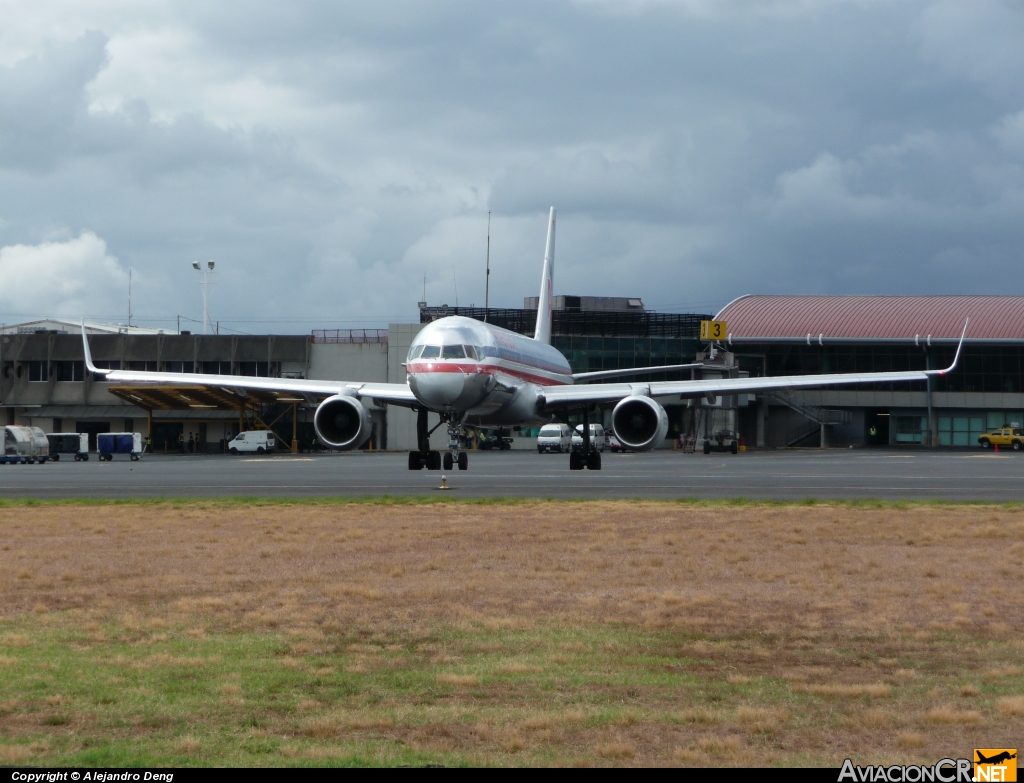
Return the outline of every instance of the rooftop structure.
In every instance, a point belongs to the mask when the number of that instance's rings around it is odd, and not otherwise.
[[[622,312],[643,311],[644,307],[641,298],[619,297],[603,297],[562,295],[553,297],[553,310],[582,311],[618,311]],[[524,298],[524,309],[537,310],[539,297],[533,296]]]
[[[81,334],[81,323],[75,320],[51,318],[10,325],[0,326],[0,334]],[[88,334],[117,334],[148,335],[165,334],[165,330],[118,324],[104,324],[92,322],[86,322],[85,327]]]
[[[829,342],[886,342],[949,343],[959,340],[966,320],[970,318],[967,341],[989,343],[1024,343],[1024,296],[779,296],[747,295],[733,301],[716,316],[716,320],[726,321],[731,342]]]

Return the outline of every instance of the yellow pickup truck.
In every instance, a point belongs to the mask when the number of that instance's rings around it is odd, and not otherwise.
[[[992,430],[991,432],[980,435],[978,440],[981,446],[987,449],[995,446],[1011,448],[1016,451],[1020,451],[1024,446],[1024,429],[1016,427],[1002,427]]]

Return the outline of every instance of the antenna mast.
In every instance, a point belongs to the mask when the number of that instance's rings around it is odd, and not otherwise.
[[[487,239],[486,266],[485,289],[485,307],[484,322],[486,323],[488,319],[489,301],[489,277],[490,273],[489,264],[490,234],[490,228],[491,212],[488,210]]]
[[[129,267],[129,275],[128,298],[128,326],[131,327],[132,310],[131,307],[131,293],[132,275],[132,271]]]

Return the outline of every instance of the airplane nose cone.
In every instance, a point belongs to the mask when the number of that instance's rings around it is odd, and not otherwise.
[[[432,408],[441,409],[455,406],[459,402],[465,387],[465,375],[461,372],[426,372],[410,376],[410,384],[414,393],[423,403]]]

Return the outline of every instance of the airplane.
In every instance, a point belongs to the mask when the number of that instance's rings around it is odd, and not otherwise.
[[[407,383],[375,383],[99,369],[93,363],[83,321],[82,333],[85,362],[89,371],[111,382],[205,385],[245,397],[247,389],[299,395],[311,402],[323,397],[314,414],[314,430],[321,443],[337,451],[359,448],[371,435],[371,418],[365,402],[408,407],[417,413],[417,449],[408,453],[409,470],[468,469],[468,454],[460,449],[459,434],[466,423],[482,427],[537,426],[574,412],[583,413],[582,449],[570,452],[569,470],[601,470],[601,453],[591,448],[589,417],[598,407],[612,406],[611,426],[616,437],[625,447],[638,452],[653,450],[667,436],[669,421],[658,397],[706,398],[713,403],[718,396],[762,392],[773,390],[872,383],[923,381],[952,372],[958,364],[969,319],[965,324],[952,365],[940,370],[639,382],[589,383],[596,380],[625,376],[637,376],[702,366],[687,364],[574,373],[565,357],[551,345],[556,211],[550,210],[535,331],[532,338],[467,317],[447,316],[425,325],[412,342],[405,364]],[[430,449],[428,413],[436,413],[447,427],[449,444],[444,456]]]
[[[976,764],[991,764],[996,765],[1004,761],[1017,758],[1017,754],[1006,751],[1003,751],[990,758],[986,758],[980,751],[976,750],[975,752],[978,757]]]

